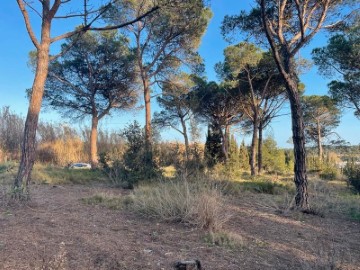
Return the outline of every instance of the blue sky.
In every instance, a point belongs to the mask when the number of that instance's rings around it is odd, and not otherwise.
[[[0,43],[0,107],[9,105],[11,109],[21,115],[25,116],[28,108],[28,103],[25,97],[25,90],[31,86],[33,78],[33,74],[27,65],[29,51],[34,49],[26,31],[22,16],[15,1],[2,1],[0,12],[0,32],[2,39]],[[199,51],[205,61],[208,80],[216,80],[216,76],[214,70],[215,63],[223,60],[223,49],[231,44],[224,41],[220,32],[220,25],[225,15],[238,14],[241,9],[251,9],[252,0],[211,0],[210,3],[214,15],[200,46]],[[352,144],[360,144],[360,128],[359,121],[354,117],[352,112],[346,111],[343,116],[340,126],[336,130],[341,137]],[[278,143],[280,147],[291,147],[287,142],[291,135],[291,121],[289,116],[283,116],[274,120],[271,126],[265,133],[273,135]],[[322,95],[327,93],[327,86],[328,80],[318,75],[315,66],[312,70],[301,76],[301,80],[306,86],[306,95],[317,94]],[[118,115],[104,119],[102,126],[108,128],[117,130],[122,128],[128,123],[135,119],[143,124],[144,112],[140,109],[139,111]],[[305,48],[301,52],[302,57],[310,58],[310,53],[313,48],[326,45],[326,34],[320,34]],[[71,30],[77,23],[68,21],[66,24],[55,24],[53,27],[55,33],[60,33],[67,30]],[[50,121],[63,121],[55,112],[43,111],[39,119]],[[182,139],[177,134],[169,131],[162,134],[164,139]],[[236,134],[239,141],[243,139],[242,134]],[[156,111],[156,105],[152,107]],[[59,47],[55,46],[54,51]],[[85,121],[82,125],[88,124]],[[203,135],[206,129],[203,129]],[[246,137],[246,141],[250,140]]]

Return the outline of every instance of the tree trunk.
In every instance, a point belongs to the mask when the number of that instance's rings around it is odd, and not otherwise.
[[[151,105],[150,100],[151,102],[149,82],[147,78],[144,78],[143,81],[144,93],[145,113],[145,143],[146,151],[151,154],[152,147],[151,149],[152,141],[152,137],[151,118]]]
[[[227,146],[228,142],[227,137],[227,128],[228,126],[225,127],[225,132],[223,131],[221,126],[219,126],[218,129],[219,129],[222,140],[222,144],[221,146],[224,157],[224,162],[227,163],[228,159],[228,150]]]
[[[317,139],[318,149],[318,157],[320,164],[321,164],[323,157],[322,139],[321,134],[321,126],[319,122],[318,121],[317,125],[318,141]]]
[[[32,87],[32,91],[30,99],[29,107],[25,123],[24,134],[21,150],[21,158],[18,172],[14,182],[14,188],[25,188],[27,191],[31,178],[31,172],[35,161],[36,147],[36,133],[42,101],[46,79],[48,74],[49,56],[50,36],[50,25],[44,25],[43,22],[42,43],[38,50],[35,76]]]
[[[305,141],[304,126],[302,110],[299,95],[297,89],[297,79],[293,78],[287,77],[286,82],[290,103],[291,111],[294,152],[295,163],[294,170],[295,175],[294,180],[296,187],[296,191],[295,202],[297,207],[304,209],[308,209],[308,196],[307,185],[308,185],[306,169],[306,158]]]
[[[225,130],[226,146],[226,151],[228,154],[229,157],[230,141],[230,125],[226,125]]]
[[[258,129],[259,134],[258,143],[258,173],[261,174],[262,172],[262,151],[263,135],[263,125],[262,121],[260,121],[259,126],[259,131]]]
[[[253,132],[252,139],[250,156],[250,160],[251,176],[256,176],[257,172],[256,167],[256,145],[257,141],[258,123],[257,115],[254,116],[253,128]]]
[[[306,169],[306,160],[305,139],[303,115],[298,90],[298,78],[295,71],[294,59],[291,58],[288,49],[284,44],[279,51],[271,37],[266,24],[266,20],[263,19],[266,30],[267,39],[269,40],[277,67],[284,81],[290,103],[292,124],[293,141],[294,149],[294,181],[296,188],[295,203],[297,207],[306,210],[309,208],[307,187],[308,183]],[[265,14],[262,7],[262,15],[264,19]],[[265,2],[261,0],[262,6],[263,6]]]
[[[180,117],[181,124],[182,126],[183,133],[185,145],[185,147],[186,161],[188,162],[190,158],[190,150],[189,141],[187,133],[187,129],[185,121],[183,117]]]
[[[90,137],[90,155],[91,165],[92,169],[93,169],[97,168],[98,164],[97,144],[97,138],[98,118],[97,116],[93,116],[92,119],[92,123]]]

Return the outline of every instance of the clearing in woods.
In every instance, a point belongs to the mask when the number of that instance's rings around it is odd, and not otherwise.
[[[206,232],[183,224],[171,224],[142,218],[125,209],[113,210],[102,206],[85,204],[81,199],[102,192],[126,197],[127,192],[116,189],[75,185],[54,186],[48,185],[32,185],[32,200],[26,205],[9,205],[2,199],[0,206],[0,269],[133,269],[171,269],[174,262],[181,259],[200,259],[204,269],[319,269],[360,269],[360,223],[334,216],[326,217],[296,213],[281,214],[273,207],[261,202],[265,200],[266,195],[249,193],[227,200],[228,208],[232,211],[232,216],[225,229],[236,239],[236,245],[217,246],[206,241]]]

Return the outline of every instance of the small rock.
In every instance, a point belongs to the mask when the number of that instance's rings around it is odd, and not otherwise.
[[[179,270],[202,270],[201,264],[199,260],[190,260],[188,261],[181,261],[175,262],[174,267],[174,269]]]

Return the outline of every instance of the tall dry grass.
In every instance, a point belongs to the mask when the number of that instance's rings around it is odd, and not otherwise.
[[[58,139],[52,142],[46,142],[39,145],[37,152],[39,161],[42,162],[57,164],[57,165],[64,166],[72,162],[84,161],[88,160],[88,156],[84,150],[84,142],[79,138],[69,138],[65,139]]]
[[[212,231],[220,231],[224,224],[229,218],[229,214],[226,210],[224,199],[220,191],[205,182],[191,182],[179,181],[172,181],[162,182],[150,185],[140,186],[133,191],[133,200],[132,209],[143,216],[150,218],[156,219],[161,221],[186,223],[204,229]]]

